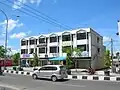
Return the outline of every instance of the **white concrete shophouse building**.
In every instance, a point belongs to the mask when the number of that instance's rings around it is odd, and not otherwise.
[[[89,28],[79,28],[79,29],[68,31],[59,32],[47,34],[43,34],[38,36],[32,36],[27,38],[23,38],[20,40],[21,56],[21,60],[28,60],[29,58],[33,58],[33,53],[37,52],[38,56],[42,61],[42,65],[46,64],[49,59],[49,58],[58,57],[66,56],[66,54],[62,52],[62,48],[70,47],[74,48],[75,47],[79,48],[79,47],[83,49],[82,55],[81,57],[77,57],[76,55],[75,59],[77,60],[77,68],[88,68],[90,66],[94,68],[102,68],[103,66],[103,54],[104,50],[103,45],[103,37],[101,36],[96,32],[93,29]]]

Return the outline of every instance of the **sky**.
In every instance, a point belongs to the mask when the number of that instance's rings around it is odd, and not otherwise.
[[[106,47],[109,48],[110,48],[110,38],[113,38],[114,42],[114,52],[116,51],[120,51],[120,39],[116,34],[118,31],[117,21],[120,20],[120,0],[0,0],[0,9],[2,9],[7,15],[9,20],[8,24],[8,47],[12,49],[13,52],[15,52],[19,51],[20,47],[20,38],[31,36],[39,35],[41,34],[45,34],[53,32],[58,32],[68,30],[72,28],[72,29],[81,28],[88,28],[88,27],[92,28],[101,35],[103,36],[104,41],[104,45],[108,46]],[[0,13],[0,45],[4,45],[5,37],[5,31],[6,19],[3,13],[1,11]],[[57,26],[47,22],[45,22],[46,18],[46,16],[44,19],[43,13],[48,16],[60,23],[63,27]],[[28,6],[33,9],[36,9],[34,10],[27,10],[30,8],[26,7]],[[40,12],[42,13],[42,15],[37,12],[35,10],[36,10]],[[69,29],[67,28],[70,27]]]

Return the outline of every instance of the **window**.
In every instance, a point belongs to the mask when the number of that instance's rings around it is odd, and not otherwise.
[[[77,33],[77,40],[86,39],[86,33]],[[87,40],[88,38],[88,33],[87,35]]]
[[[39,38],[39,45],[41,43],[45,43],[45,38]]]
[[[21,41],[21,46],[22,46],[26,45],[26,41]]]
[[[100,39],[99,41],[99,37],[97,37],[97,43],[99,43]]]
[[[50,37],[50,43],[53,42],[57,42],[57,37]]]
[[[35,40],[33,39],[34,40],[30,40],[30,43],[29,41],[30,45],[31,45],[35,44]]]
[[[42,70],[48,70],[52,71],[53,70],[57,70],[57,67],[43,67],[39,69]]]
[[[71,37],[70,39],[70,35],[63,35],[62,37],[62,41],[70,41]]]
[[[28,49],[21,49],[21,54],[27,54],[28,53]]]
[[[66,46],[62,47],[63,54],[64,53],[66,52],[66,49],[71,49],[71,46]]]
[[[32,47],[30,50],[30,54],[33,54],[34,53],[34,49]]]
[[[77,48],[79,48],[83,51],[86,51],[86,45],[77,45]]]
[[[50,53],[55,53],[59,52],[59,48],[58,46],[58,50],[57,52],[57,47],[50,47]]]
[[[100,53],[100,48],[97,49],[98,53]]]
[[[39,48],[39,53],[45,53],[45,47],[41,48]]]

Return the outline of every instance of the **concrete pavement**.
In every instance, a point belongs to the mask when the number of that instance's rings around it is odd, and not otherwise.
[[[51,80],[33,80],[31,76],[15,75],[11,74],[7,74],[4,76],[0,76],[0,83],[11,85],[16,86],[16,87],[21,89],[22,90],[62,90],[60,89],[67,90],[120,90],[120,82],[111,82],[109,81],[110,82],[106,81],[107,82],[99,81],[87,81],[81,80],[83,81],[75,80],[69,80],[54,82],[49,81]]]

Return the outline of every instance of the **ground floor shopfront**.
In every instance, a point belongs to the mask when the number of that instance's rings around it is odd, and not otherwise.
[[[78,58],[72,58],[72,59],[74,62],[73,66],[71,67],[76,68],[89,69],[87,68],[91,67],[91,58],[89,57],[80,57]],[[50,65],[54,64],[55,65],[60,65],[58,64],[62,65],[66,65],[66,59],[64,58],[60,59],[62,58],[58,59],[59,58],[55,59],[57,58],[39,58],[39,62],[38,65],[40,66],[52,64]],[[33,63],[33,59],[31,58],[32,59],[28,58],[21,58],[21,66],[26,67],[31,67]]]

